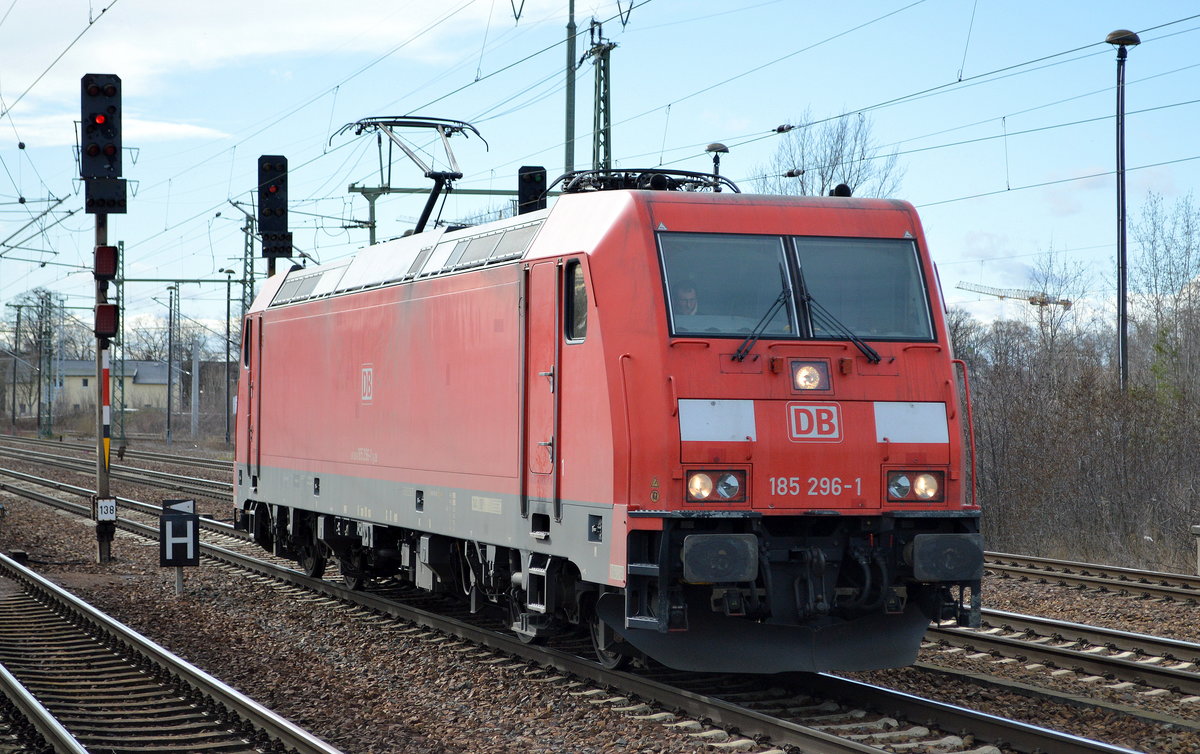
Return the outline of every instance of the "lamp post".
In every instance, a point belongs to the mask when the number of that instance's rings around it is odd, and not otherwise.
[[[172,442],[172,404],[174,341],[174,329],[175,299],[179,286],[173,285],[167,288],[169,295],[168,340],[167,375],[166,441],[169,446]]]
[[[1124,68],[1127,55],[1127,48],[1141,43],[1139,36],[1132,31],[1122,29],[1110,32],[1105,41],[1117,47],[1116,128],[1118,263],[1118,323],[1120,386],[1122,392],[1126,391],[1128,386],[1127,299],[1127,268],[1125,178],[1124,105]]]
[[[227,302],[225,322],[225,385],[224,402],[225,424],[225,442],[228,447],[230,443],[230,354],[231,328],[230,322],[231,316],[230,306],[231,302],[231,276],[235,274],[234,270],[222,268],[218,272],[226,275],[227,279],[226,285],[227,289]]]

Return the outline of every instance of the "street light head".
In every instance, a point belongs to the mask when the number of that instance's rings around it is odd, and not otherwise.
[[[1120,29],[1107,34],[1105,42],[1121,47],[1140,45],[1140,37],[1134,32],[1128,30]]]
[[[711,143],[706,148],[706,152],[715,153],[729,153],[729,150],[727,146],[721,143]]]

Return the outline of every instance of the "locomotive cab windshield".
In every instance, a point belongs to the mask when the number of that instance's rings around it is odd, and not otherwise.
[[[755,331],[761,337],[786,339],[843,340],[850,336],[868,340],[932,341],[934,337],[925,282],[920,271],[915,243],[909,239],[826,238],[792,236],[659,232],[658,237],[673,335],[716,337],[743,337]],[[785,302],[768,317],[774,301],[782,296]]]

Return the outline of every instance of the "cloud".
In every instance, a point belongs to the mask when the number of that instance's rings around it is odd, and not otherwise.
[[[30,116],[14,115],[13,122],[22,139],[31,148],[77,146],[77,124],[79,116],[76,111]],[[123,133],[126,144],[142,144],[150,142],[180,139],[218,139],[228,137],[227,133],[216,129],[180,122],[140,118],[126,112],[123,124]]]
[[[31,102],[59,102],[77,97],[80,72],[118,72],[127,83],[136,81],[142,93],[155,93],[173,73],[203,71],[260,60],[264,71],[287,67],[282,62],[297,55],[309,59],[336,56],[362,61],[389,53],[410,60],[437,61],[461,56],[462,47],[450,41],[468,34],[476,45],[478,32],[488,26],[494,39],[513,29],[511,16],[505,5],[479,2],[442,3],[365,0],[333,7],[327,0],[289,0],[286,4],[213,0],[202,4],[138,0],[116,0],[102,16],[94,0],[54,0],[54,12],[47,12],[45,2],[17,3],[0,26],[0,42],[6,53],[0,88],[8,106],[26,89]],[[551,0],[528,0],[522,18],[522,31],[542,19],[563,15],[560,4]]]
[[[1114,191],[1114,179],[1112,175],[1103,175],[1113,168],[1093,165],[1075,170],[1069,175],[1059,172],[1050,174],[1047,180],[1060,180],[1066,178],[1075,178],[1080,175],[1090,175],[1095,177],[1078,180],[1069,180],[1064,183],[1049,187],[1045,194],[1047,208],[1052,217],[1067,217],[1083,213],[1091,209],[1093,200],[1091,192],[1102,191],[1112,195]]]
[[[131,142],[142,143],[153,141],[165,141],[179,139],[213,139],[226,138],[228,134],[216,129],[184,123],[153,120],[146,120],[127,117],[124,123],[124,134]]]

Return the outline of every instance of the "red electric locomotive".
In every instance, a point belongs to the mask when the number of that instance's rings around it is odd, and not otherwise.
[[[501,606],[514,632],[531,640],[573,630],[590,631],[599,658],[609,666],[640,655],[683,670],[760,672],[870,669],[911,663],[930,618],[978,625],[983,548],[968,463],[966,402],[946,331],[940,292],[915,210],[905,202],[841,197],[800,198],[741,194],[727,181],[702,174],[658,171],[588,172],[569,175],[553,207],[466,229],[436,229],[366,248],[351,261],[287,271],[268,280],[245,321],[237,420],[236,517],[267,550],[296,559],[315,577],[334,559],[350,585],[390,575],[433,591],[458,591],[476,608]]]

